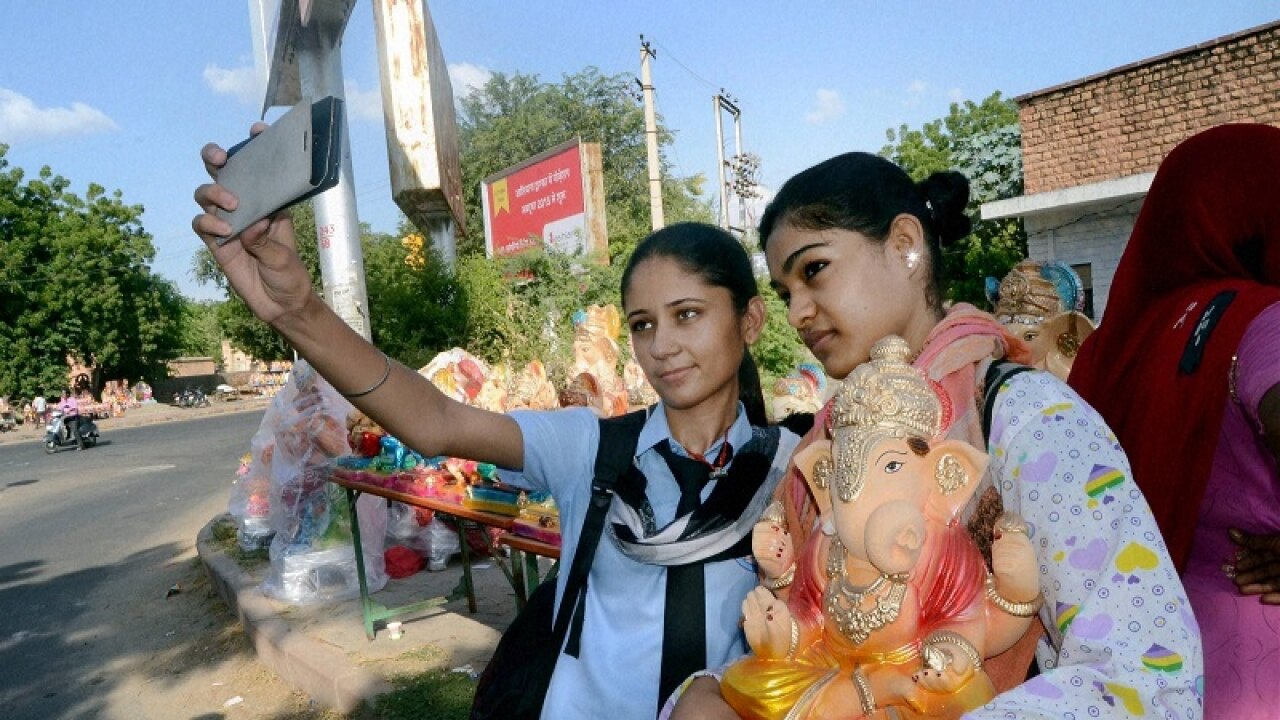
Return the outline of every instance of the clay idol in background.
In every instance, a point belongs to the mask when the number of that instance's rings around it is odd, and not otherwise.
[[[1041,263],[1028,259],[1019,263],[998,283],[994,277],[987,277],[987,295],[994,308],[993,315],[1015,335],[1025,341],[1031,349],[1034,367],[1048,371],[1065,381],[1081,344],[1095,328],[1094,323],[1082,312],[1084,305],[1083,285],[1077,273],[1065,264],[1055,261]]]

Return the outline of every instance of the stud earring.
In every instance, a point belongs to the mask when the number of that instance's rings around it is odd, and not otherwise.
[[[908,270],[914,270],[918,265],[920,258],[920,253],[916,250],[912,250],[905,254],[905,263]]]

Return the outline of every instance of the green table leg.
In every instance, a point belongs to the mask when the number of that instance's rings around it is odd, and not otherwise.
[[[350,512],[354,554],[361,597],[362,611],[364,627],[367,639],[373,641],[375,634],[373,626],[374,621],[372,603],[369,595],[365,569],[363,559],[362,544],[360,534],[357,510],[357,501],[360,493],[345,487]]]
[[[351,515],[353,547],[361,596],[363,622],[367,639],[371,641],[375,638],[375,625],[380,621],[442,607],[465,596],[469,601],[469,605],[472,613],[476,612],[474,594],[470,581],[469,564],[464,562],[465,575],[463,582],[448,595],[429,599],[403,606],[389,608],[371,599],[368,587],[356,506],[356,501],[362,493],[345,487]]]
[[[459,535],[463,570],[463,583],[468,603],[469,611],[473,614],[477,612],[471,568],[471,555],[466,534],[467,521],[458,518]]]

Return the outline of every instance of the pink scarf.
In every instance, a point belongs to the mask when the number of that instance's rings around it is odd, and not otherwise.
[[[951,402],[953,417],[947,437],[963,440],[979,448],[985,448],[976,393],[978,365],[984,360],[1005,358],[1018,363],[1029,364],[1031,360],[1029,349],[1024,342],[1012,335],[990,315],[966,303],[959,303],[952,307],[945,317],[930,333],[914,365],[924,370],[928,378],[940,384]]]

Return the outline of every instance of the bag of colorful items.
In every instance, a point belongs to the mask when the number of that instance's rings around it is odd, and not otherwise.
[[[233,494],[233,506],[244,496],[244,529],[256,528],[264,508],[272,537],[269,548],[270,570],[261,588],[268,596],[298,605],[358,597],[359,589],[348,502],[343,489],[328,483],[330,461],[350,451],[345,421],[354,408],[304,362],[295,365],[288,382],[275,397],[252,446],[254,454],[243,488]],[[387,520],[386,505],[383,499],[368,495],[357,502],[367,585],[370,592],[381,589],[387,581],[382,551]]]

